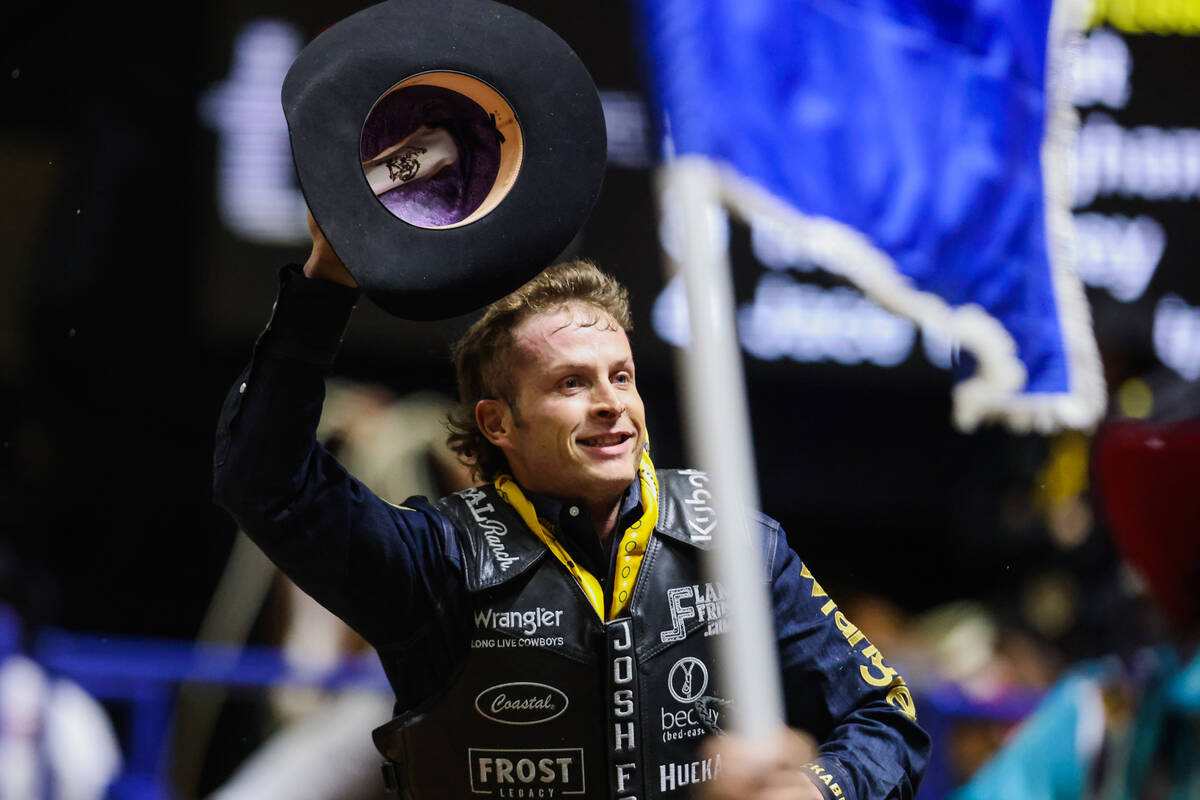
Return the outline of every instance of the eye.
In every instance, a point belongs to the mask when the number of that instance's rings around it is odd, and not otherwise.
[[[632,384],[633,382],[633,376],[627,372],[621,372],[616,374],[613,379],[614,383],[619,385]]]
[[[575,376],[564,378],[561,384],[562,388],[567,389],[581,388],[582,384],[581,380]]]

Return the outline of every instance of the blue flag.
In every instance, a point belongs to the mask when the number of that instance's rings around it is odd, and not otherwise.
[[[955,422],[967,430],[988,419],[1003,419],[1016,429],[1044,431],[1093,425],[1104,411],[1105,390],[1083,287],[1075,271],[1067,173],[1075,117],[1065,83],[1070,45],[1083,19],[1077,5],[1040,0],[1005,2],[910,0],[639,0],[639,15],[665,147],[664,185],[676,168],[709,170],[715,201],[752,224],[769,230],[822,269],[846,276],[877,303],[952,341],[969,355],[974,370],[955,386]]]

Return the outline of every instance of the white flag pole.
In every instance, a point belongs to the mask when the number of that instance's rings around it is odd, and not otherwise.
[[[669,264],[685,279],[690,335],[690,346],[679,354],[686,437],[698,466],[708,473],[717,527],[706,561],[706,574],[724,587],[728,601],[728,630],[713,639],[725,686],[736,700],[730,710],[733,733],[759,739],[783,723],[778,663],[761,540],[751,516],[759,503],[740,348],[735,319],[733,286],[726,244],[717,225],[724,219],[718,205],[720,193],[717,172],[707,161],[690,155],[669,161],[661,173],[660,203],[673,203],[674,208],[660,208],[660,218],[676,220],[674,246],[664,246]]]

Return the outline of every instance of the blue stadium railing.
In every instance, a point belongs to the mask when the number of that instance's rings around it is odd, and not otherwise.
[[[353,687],[391,693],[375,653],[345,658],[333,668],[317,672],[298,670],[286,663],[279,648],[255,646],[200,645],[190,641],[160,640],[77,633],[47,628],[34,637],[32,656],[53,674],[69,677],[108,707],[123,706],[121,736],[125,761],[123,772],[107,794],[108,800],[173,800],[170,782],[170,726],[179,687],[185,684],[209,684],[230,688],[261,689],[281,685],[302,685],[334,689]],[[942,800],[954,787],[947,743],[954,726],[965,720],[985,719],[1016,723],[1032,710],[1042,695],[1036,692],[1016,692],[990,702],[975,700],[950,684],[920,691],[916,696],[921,721],[934,739],[933,755],[919,796],[920,800]]]
[[[334,668],[317,672],[298,670],[287,663],[277,647],[201,645],[188,641],[159,640],[76,633],[50,629],[40,632],[34,639],[32,656],[50,673],[70,678],[103,704],[125,706],[127,713],[121,734],[125,768],[106,796],[111,800],[170,800],[170,725],[178,689],[181,684],[211,684],[234,688],[265,688],[280,685],[304,685],[330,689],[357,688],[391,692],[374,652],[342,659]]]

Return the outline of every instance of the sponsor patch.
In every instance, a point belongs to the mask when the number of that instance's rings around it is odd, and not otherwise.
[[[563,613],[562,609],[550,609],[539,606],[531,610],[498,611],[488,608],[474,611],[474,620],[476,629],[519,633],[524,636],[535,636],[544,629],[560,627]]]
[[[672,628],[660,632],[660,640],[664,643],[677,642],[685,639],[688,621],[693,619],[706,623],[705,637],[725,632],[727,628],[726,614],[727,610],[725,591],[721,583],[707,582],[702,585],[698,584],[667,589],[667,603],[671,616]]]
[[[663,706],[659,707],[661,739],[664,743],[678,740],[699,738],[709,734],[722,733],[723,713],[731,702],[719,697],[705,696],[696,700],[690,708],[669,710]]]
[[[567,695],[553,686],[534,682],[511,682],[487,688],[474,698],[476,710],[484,717],[498,723],[512,725],[530,725],[542,723],[556,718],[566,710],[568,703]]]
[[[582,748],[535,749],[498,749],[468,748],[471,792],[475,794],[501,798],[552,798],[564,795],[582,795],[586,793],[584,770],[584,752]]]
[[[487,516],[488,512],[495,512],[495,507],[489,502],[485,493],[477,489],[467,489],[462,494],[472,516],[483,532],[486,541],[502,571],[507,571],[513,562],[519,561],[519,558],[508,553],[506,547],[507,526],[501,521]]]
[[[668,675],[668,688],[670,693],[675,700],[684,704],[690,704],[703,695],[708,685],[708,673],[707,668],[701,660],[692,656],[687,656],[677,661],[672,667]]]
[[[550,648],[563,646],[565,641],[564,636],[554,637],[498,638],[479,638],[471,640],[471,648],[476,649],[499,649],[517,647],[543,647]]]
[[[709,781],[720,775],[721,769],[721,757],[719,754],[713,757],[690,762],[674,763],[659,765],[660,793],[666,793],[683,789],[701,783]]]
[[[702,725],[702,721],[694,708],[670,710],[660,706],[659,714],[663,742],[697,738],[704,736],[706,731]]]
[[[690,470],[681,471],[688,476],[688,482],[692,488],[692,494],[683,500],[682,510],[689,534],[694,542],[706,542],[712,540],[712,532],[716,525],[716,515],[710,504],[712,493],[707,487],[710,479],[706,473]]]

